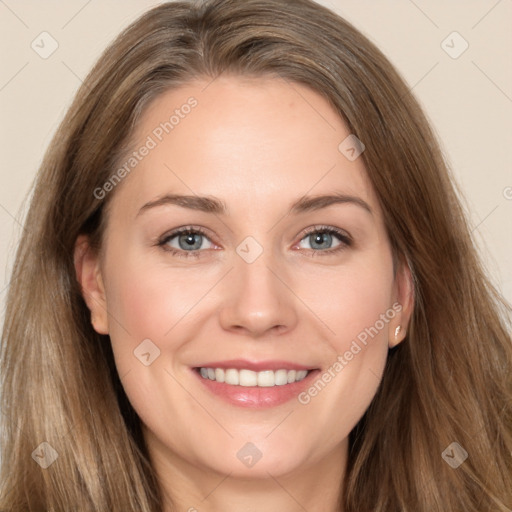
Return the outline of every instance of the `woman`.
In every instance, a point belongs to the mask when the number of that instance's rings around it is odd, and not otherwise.
[[[152,9],[124,31],[105,52],[83,84],[49,148],[38,177],[11,281],[2,344],[2,395],[5,432],[3,446],[1,510],[158,511],[191,510],[470,511],[511,511],[511,341],[507,328],[510,309],[485,277],[446,166],[424,115],[401,78],[379,50],[342,18],[308,0],[210,0],[200,3],[168,3]]]

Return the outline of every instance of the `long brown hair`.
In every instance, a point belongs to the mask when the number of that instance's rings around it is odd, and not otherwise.
[[[78,235],[86,232],[100,249],[106,208],[115,191],[99,200],[93,192],[109,180],[129,148],[131,133],[145,107],[159,94],[200,77],[214,78],[224,72],[237,75],[272,76],[307,85],[325,97],[367,149],[361,155],[381,205],[395,256],[409,264],[414,280],[415,305],[406,340],[390,352],[382,383],[369,409],[351,434],[347,476],[340,484],[340,510],[347,512],[383,512],[510,511],[512,507],[512,411],[510,306],[501,298],[484,273],[468,229],[464,211],[435,138],[420,107],[393,66],[373,44],[345,20],[309,0],[209,0],[194,3],[170,2],[149,10],[118,36],[90,72],[56,133],[41,165],[12,274],[2,337],[1,362],[3,428],[0,509],[12,511],[161,511],[162,505],[157,481],[142,437],[139,420],[127,400],[114,365],[109,338],[95,332],[74,271],[73,252]],[[455,442],[469,454],[458,468],[452,468],[441,455]],[[47,462],[58,457],[46,470],[35,462],[38,457]]]

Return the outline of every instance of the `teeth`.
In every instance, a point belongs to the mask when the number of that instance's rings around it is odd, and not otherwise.
[[[281,369],[276,371],[268,370],[256,372],[246,369],[239,370],[235,369],[207,368],[200,368],[200,373],[203,378],[225,383],[231,385],[236,385],[249,387],[268,387],[279,386],[289,384],[303,380],[308,374],[308,370],[291,370]]]
[[[239,373],[237,370],[233,369],[227,369],[225,372],[225,382],[228,384],[235,385],[239,385]]]

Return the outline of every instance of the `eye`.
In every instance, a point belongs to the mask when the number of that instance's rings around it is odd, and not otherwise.
[[[199,250],[211,249],[213,244],[209,239],[204,231],[200,228],[185,227],[177,229],[165,235],[158,241],[157,245],[174,255],[181,257],[198,257],[200,254]],[[207,245],[205,248],[205,241]]]
[[[186,258],[192,257],[196,258],[200,256],[202,250],[211,249],[215,246],[209,238],[204,230],[198,227],[186,226],[188,227],[179,228],[162,236],[156,244],[164,250],[176,256]],[[298,247],[312,251],[311,255],[331,255],[339,252],[352,245],[352,239],[343,231],[333,227],[327,226],[313,226],[307,230],[305,235],[299,242]],[[304,247],[305,243],[310,245],[310,247]]]
[[[352,245],[352,240],[347,234],[337,228],[326,226],[314,226],[306,231],[306,235],[301,240],[298,245],[301,248],[312,250],[314,255],[320,254],[323,255],[327,255],[339,252]],[[309,244],[309,247],[304,247],[304,244]]]

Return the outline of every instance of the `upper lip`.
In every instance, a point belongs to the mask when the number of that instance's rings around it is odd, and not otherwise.
[[[281,369],[292,370],[310,370],[315,369],[310,366],[306,366],[288,361],[276,360],[258,361],[258,362],[240,359],[235,359],[231,360],[209,362],[197,365],[197,368],[208,368],[239,369],[248,369],[257,372],[267,370],[277,370]]]

